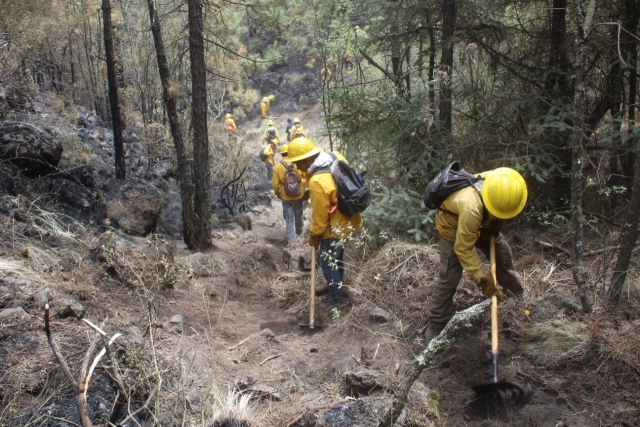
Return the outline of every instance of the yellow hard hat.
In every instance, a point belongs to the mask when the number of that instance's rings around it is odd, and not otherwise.
[[[231,114],[227,113],[225,116],[225,118],[231,118]]]
[[[274,121],[272,120],[268,120],[267,124],[270,126],[274,126]]]
[[[288,160],[291,162],[296,162],[310,157],[321,152],[321,148],[315,146],[312,141],[305,137],[299,137],[291,141],[288,147]]]
[[[280,150],[280,154],[284,156],[286,154],[288,154],[288,148],[289,144],[285,144],[281,146]]]
[[[298,124],[300,123],[300,119],[298,118],[294,118],[293,122],[294,124]]]
[[[273,95],[271,95],[267,98],[270,98],[268,99],[272,101],[275,100],[275,96]]]
[[[500,219],[509,219],[514,217],[522,211],[526,203],[528,194],[527,186],[523,177],[515,170],[510,168],[502,167],[489,172],[486,177],[482,189],[482,196],[485,206],[491,215]]]

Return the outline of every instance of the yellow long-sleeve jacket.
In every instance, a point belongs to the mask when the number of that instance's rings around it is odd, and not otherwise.
[[[274,153],[272,149],[270,144],[266,144],[264,148],[263,154],[264,154],[266,158],[263,163],[267,163],[273,165],[274,165]]]
[[[235,123],[233,119],[231,118],[226,118],[225,121],[225,128],[226,128],[228,132],[237,132],[237,128]]]
[[[338,203],[338,198],[336,184],[330,172],[323,172],[313,175],[307,180],[310,194],[310,201],[312,208],[312,222],[310,230],[310,237],[317,240],[324,240],[330,238],[345,238],[354,233],[362,227],[363,221],[361,214],[357,213],[350,217],[345,216],[337,209],[330,217],[329,212]],[[340,160],[347,161],[340,153],[335,153]]]
[[[281,161],[274,165],[274,171],[272,179],[272,187],[276,196],[281,199],[289,201],[292,200],[297,200],[303,197],[306,190],[306,182],[301,171],[298,170],[294,164],[294,169],[295,169],[300,179],[300,195],[296,197],[292,197],[287,195],[284,189],[284,185],[286,170],[286,168]]]
[[[494,228],[490,217],[486,215],[481,196],[483,181],[479,181],[474,187],[469,186],[453,193],[443,202],[436,214],[436,227],[440,235],[447,240],[454,242],[454,250],[464,270],[475,280],[479,282],[485,275],[480,259],[475,249],[475,245],[482,229]],[[480,176],[485,177],[487,172],[483,172]],[[493,220],[497,224],[503,221]]]
[[[277,143],[275,140],[276,146],[280,140],[278,130],[273,126],[268,126],[265,130],[262,137],[262,141],[266,144],[269,132],[270,131],[275,134],[275,138],[277,139]]]

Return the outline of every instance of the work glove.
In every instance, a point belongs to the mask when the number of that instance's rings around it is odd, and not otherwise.
[[[320,245],[320,239],[318,239],[312,236],[310,236],[309,239],[309,245],[313,246],[316,249],[318,249]]]
[[[490,298],[495,295],[499,298],[504,297],[503,289],[500,285],[496,284],[492,275],[487,275],[480,280],[479,285],[481,288],[484,295]]]

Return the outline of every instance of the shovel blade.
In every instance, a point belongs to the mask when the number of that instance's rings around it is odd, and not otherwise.
[[[530,392],[526,391],[519,385],[504,381],[500,382],[495,382],[472,386],[472,388],[478,397],[486,397],[491,400],[515,403],[527,398],[530,394]]]

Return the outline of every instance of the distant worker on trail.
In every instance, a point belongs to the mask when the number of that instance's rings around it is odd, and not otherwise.
[[[320,72],[320,76],[323,81],[327,81],[331,80],[332,76],[332,72],[329,67],[328,65],[324,67],[323,67]]]
[[[231,115],[232,114],[227,113],[225,116],[225,127],[226,131],[230,133],[234,133],[237,132],[237,128],[235,123]]]
[[[281,146],[280,153],[283,159],[274,166],[272,182],[272,187],[276,196],[282,200],[283,214],[286,224],[287,242],[289,243],[294,240],[296,235],[302,234],[303,228],[303,198],[305,191],[305,183],[300,170],[288,160],[288,143]]]
[[[332,156],[314,145],[312,141],[305,137],[301,137],[293,140],[288,147],[288,161],[294,163],[299,170],[307,173],[307,182],[312,210],[312,220],[309,239],[309,244],[320,251],[320,258],[322,262],[322,270],[327,283],[330,295],[334,300],[346,297],[342,287],[344,279],[344,248],[339,239],[344,239],[351,236],[363,226],[363,219],[359,212],[351,216],[346,216],[337,209],[338,198],[336,183],[329,169],[334,160]],[[333,153],[337,159],[347,161],[344,157],[337,153]]]
[[[265,166],[267,170],[267,176],[268,182],[272,180],[274,160],[274,155],[276,151],[276,147],[279,142],[279,135],[277,129],[275,128],[273,120],[269,120],[263,134],[262,140],[266,145],[262,152],[265,155],[261,157],[265,163]]]
[[[263,134],[262,139],[263,143],[271,144],[272,150],[275,154],[276,146],[277,146],[280,140],[278,131],[275,127],[274,120],[269,120]]]
[[[428,313],[428,324],[425,334],[426,344],[439,335],[454,314],[453,301],[462,273],[463,269],[477,282],[486,296],[490,298],[494,295],[503,297],[503,289],[510,295],[515,296],[522,295],[524,291],[521,278],[514,268],[511,249],[500,232],[505,220],[515,217],[522,211],[526,203],[528,192],[526,182],[518,172],[510,168],[503,167],[479,174],[481,180],[472,185],[451,193],[442,203],[436,214],[436,226],[440,236],[440,262],[439,279],[433,290]],[[485,272],[476,250],[480,249],[489,259],[490,251],[490,239],[493,235],[496,239],[496,267],[498,284],[496,284],[492,274]]]
[[[290,131],[293,126],[294,126],[293,122],[291,118],[288,118],[287,121],[286,129],[285,129],[287,136],[287,141],[289,142],[291,141],[290,136]]]
[[[261,109],[261,117],[265,118],[269,112],[270,114],[270,102],[276,99],[274,95],[270,95],[266,97],[263,97],[260,105]]]
[[[298,118],[294,118],[293,122],[293,126],[291,128],[289,132],[290,141],[292,141],[297,138],[299,137],[303,137],[307,138],[307,136],[304,131],[304,130],[300,124],[300,119]]]

